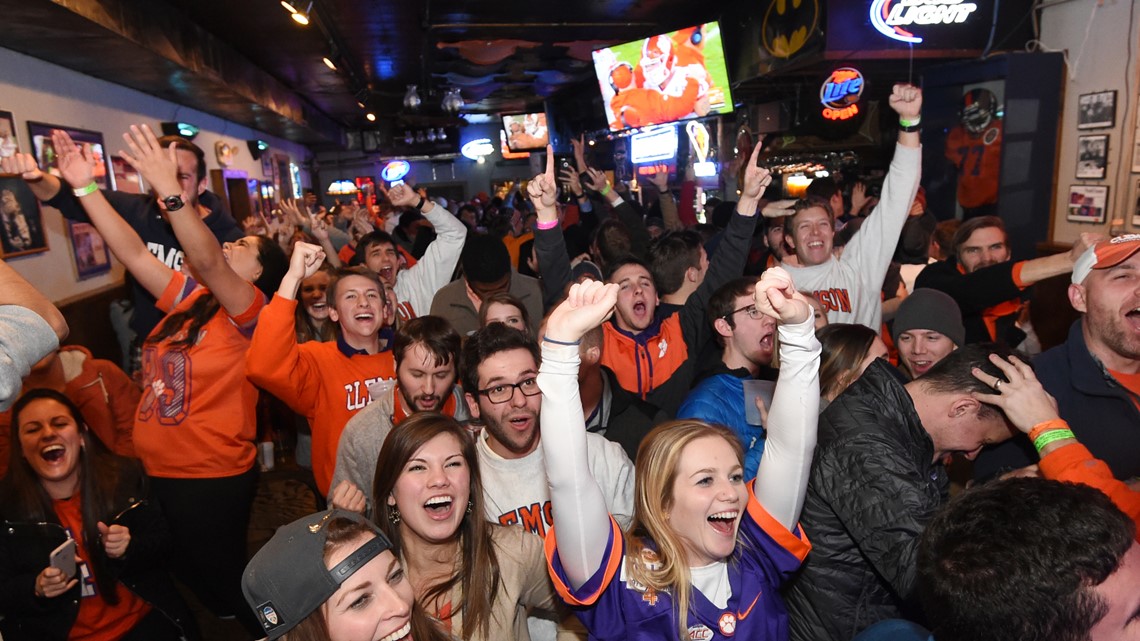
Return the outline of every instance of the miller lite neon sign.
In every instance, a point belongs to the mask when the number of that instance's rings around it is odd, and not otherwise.
[[[922,43],[924,39],[905,29],[906,26],[917,25],[959,24],[965,22],[977,8],[977,3],[960,0],[872,0],[869,12],[871,22],[875,29],[885,36],[899,41],[914,44]]]
[[[820,101],[824,108],[822,112],[823,117],[830,120],[848,120],[859,113],[857,104],[865,86],[863,75],[858,70],[848,67],[835,69],[824,82],[821,87],[820,94]]]

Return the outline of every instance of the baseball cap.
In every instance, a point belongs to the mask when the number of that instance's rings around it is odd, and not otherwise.
[[[1085,251],[1077,260],[1074,265],[1071,278],[1072,284],[1082,284],[1093,269],[1102,269],[1116,266],[1129,258],[1140,249],[1140,234],[1127,234],[1097,243]]]
[[[335,509],[306,516],[278,529],[271,539],[254,555],[243,573],[242,588],[245,598],[270,639],[277,639],[288,632],[328,600],[345,580],[372,559],[393,545],[379,529],[361,514]],[[324,556],[330,522],[340,518],[365,525],[375,536],[331,569],[326,567]]]

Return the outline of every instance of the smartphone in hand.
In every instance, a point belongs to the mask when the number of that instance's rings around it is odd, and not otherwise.
[[[74,538],[70,538],[50,553],[50,559],[49,563],[50,567],[60,569],[69,580],[76,575],[76,542]]]

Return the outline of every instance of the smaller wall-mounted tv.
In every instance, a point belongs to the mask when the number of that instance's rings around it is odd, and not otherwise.
[[[509,149],[514,152],[544,150],[550,139],[549,131],[545,112],[534,112],[530,113],[510,114],[502,115],[503,128]]]
[[[733,105],[723,50],[719,22],[705,24],[593,51],[594,63],[610,129],[616,131],[732,112]]]

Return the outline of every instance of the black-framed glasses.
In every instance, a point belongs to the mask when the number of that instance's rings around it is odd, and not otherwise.
[[[727,318],[743,311],[747,313],[748,317],[754,320],[760,319],[764,316],[763,312],[757,308],[755,304],[747,305],[734,310],[729,314],[724,315],[722,318]]]
[[[484,389],[477,390],[477,393],[483,395],[493,404],[499,404],[507,402],[513,398],[515,389],[517,389],[525,396],[535,396],[541,393],[536,378],[529,378],[514,384],[505,383]]]

